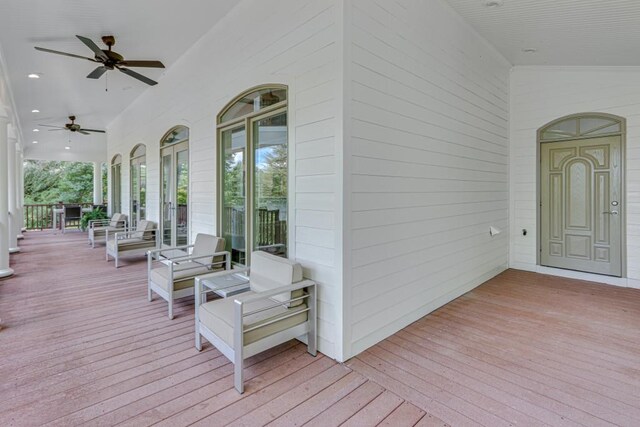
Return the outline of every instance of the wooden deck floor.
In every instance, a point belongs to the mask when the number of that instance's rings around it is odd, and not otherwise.
[[[104,261],[104,248],[89,249],[84,234],[71,232],[64,235],[30,232],[21,244],[23,253],[11,257],[16,276],[0,281],[0,315],[4,327],[0,334],[0,426],[49,425],[241,425],[406,425],[583,425],[640,425],[640,292],[510,270],[342,365],[320,355],[316,359],[305,353],[305,347],[293,341],[248,360],[246,394],[238,395],[232,387],[232,365],[209,344],[200,354],[193,346],[193,301],[189,297],[177,303],[175,320],[168,320],[164,301],[146,302],[146,266],[144,260],[124,260],[119,270]]]

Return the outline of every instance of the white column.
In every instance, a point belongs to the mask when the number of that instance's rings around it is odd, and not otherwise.
[[[23,166],[24,158],[21,145],[19,143],[17,146],[16,159],[16,163],[17,197],[17,212],[18,219],[17,236],[18,240],[23,239],[22,231],[24,231],[25,224],[24,217],[24,168]]]
[[[93,180],[93,205],[101,205],[103,201],[102,198],[102,170],[100,162],[93,162],[94,169]]]
[[[8,220],[8,165],[7,152],[8,136],[7,132],[8,118],[4,108],[0,105],[0,278],[13,275],[14,271],[9,266],[8,233],[9,233]]]
[[[17,236],[19,233],[17,211],[17,196],[16,163],[16,149],[17,139],[13,136],[8,136],[7,153],[7,164],[8,177],[7,181],[8,187],[8,210],[9,214],[8,229],[8,247],[9,253],[15,253],[20,252],[20,248],[18,247]]]

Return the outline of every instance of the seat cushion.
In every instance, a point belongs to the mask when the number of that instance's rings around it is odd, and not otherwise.
[[[156,247],[153,241],[146,240],[139,238],[129,238],[127,239],[121,239],[117,240],[117,246],[118,252],[123,252],[141,249],[147,249]],[[108,243],[108,247],[110,251],[115,252],[116,244],[116,240],[110,240]]]
[[[261,251],[254,251],[251,256],[250,283],[251,290],[257,292],[269,291],[278,287],[284,286],[301,281],[303,279],[302,268],[300,264],[291,260]],[[302,290],[292,293],[287,293],[275,296],[273,299],[282,302],[298,297],[302,295]],[[302,300],[291,303],[292,306],[303,304]]]
[[[194,286],[194,276],[205,274],[212,272],[205,266],[191,261],[187,261],[174,265],[174,291],[188,288]],[[152,269],[150,275],[150,280],[168,292],[169,289],[169,268],[165,265],[161,265]]]
[[[96,237],[101,236],[105,236],[107,230],[112,231],[117,231],[122,229],[115,227],[114,227],[110,225],[108,226],[104,226],[94,227],[89,229],[89,234],[92,236]]]
[[[243,322],[246,329],[266,323],[278,315],[294,313],[298,314],[244,334],[244,344],[247,345],[266,337],[306,322],[308,317],[306,310],[306,304],[301,304],[291,308],[287,308],[278,303],[276,307],[245,317]],[[233,322],[235,305],[233,297],[211,301],[201,305],[198,309],[200,322],[231,347],[234,345]],[[248,312],[277,304],[269,299],[265,299],[244,305],[244,311]],[[256,294],[252,290],[241,295]]]

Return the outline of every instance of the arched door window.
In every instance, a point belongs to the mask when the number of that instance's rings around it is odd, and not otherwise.
[[[144,144],[137,144],[131,152],[130,165],[130,199],[131,225],[136,226],[138,221],[146,219],[146,184],[147,180],[146,171],[146,148]]]
[[[176,126],[167,132],[160,141],[161,159],[161,202],[160,223],[163,246],[182,246],[188,244],[189,220],[189,129],[184,126]]]
[[[121,196],[121,169],[122,157],[119,153],[112,158],[111,165],[111,209],[112,213],[122,213]]]
[[[287,86],[274,85],[254,88],[241,94],[226,106],[218,116],[218,229],[225,239],[227,250],[231,252],[233,263],[245,265],[250,264],[250,251],[261,250],[285,257],[288,253],[288,150],[287,113]]]

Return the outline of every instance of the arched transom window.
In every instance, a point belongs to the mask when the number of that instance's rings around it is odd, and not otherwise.
[[[545,142],[562,140],[579,139],[612,135],[616,135],[622,133],[622,125],[621,120],[615,117],[601,114],[582,114],[559,119],[547,125],[540,130],[540,141]]]

